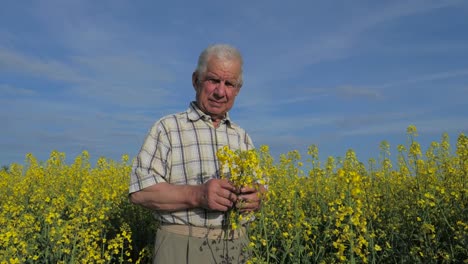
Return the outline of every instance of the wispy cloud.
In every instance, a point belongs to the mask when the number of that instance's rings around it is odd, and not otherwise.
[[[6,84],[0,84],[0,95],[5,97],[16,96],[33,96],[37,95],[37,92],[33,90],[24,88],[16,87]]]
[[[309,16],[301,16],[301,20],[283,17],[281,13],[277,19],[267,19],[263,22],[257,17],[258,23],[253,23],[252,27],[259,28],[268,40],[271,33],[276,39],[271,43],[263,43],[264,47],[258,50],[256,56],[262,60],[250,62],[250,70],[247,76],[247,86],[253,89],[243,92],[241,107],[268,107],[268,104],[292,104],[304,102],[313,102],[318,99],[337,95],[343,98],[354,99],[362,98],[372,100],[381,100],[386,96],[382,89],[398,83],[378,85],[364,84],[350,84],[344,83],[331,89],[312,89],[311,91],[320,93],[310,94],[304,93],[305,89],[293,84],[283,81],[303,78],[308,67],[321,63],[328,63],[358,56],[366,51],[370,46],[378,53],[380,48],[385,50],[387,46],[369,40],[374,33],[392,27],[405,27],[402,18],[430,13],[436,10],[463,4],[463,1],[398,1],[363,6],[352,3],[343,3],[341,15],[333,17],[333,21],[329,18],[309,7],[291,4],[299,12],[308,10]],[[297,27],[297,21],[303,22],[304,29],[300,35],[290,36],[291,28]],[[281,83],[284,88],[273,93],[269,92],[274,82]],[[320,20],[329,21],[329,23],[322,23],[320,30],[315,26],[314,17],[320,17]],[[317,71],[310,73],[310,81],[314,84],[314,76],[321,74],[320,68],[313,68]],[[267,57],[262,54],[266,52],[274,52],[274,56]],[[332,5],[329,11],[336,11],[337,7]],[[263,10],[254,7],[253,10],[258,10],[261,15]],[[287,40],[294,36],[293,43]],[[414,45],[416,51],[420,48]],[[283,13],[290,11],[286,8]],[[412,81],[423,81],[422,79]]]
[[[156,64],[148,63],[134,55],[125,54],[116,56],[80,57],[73,58],[80,66],[85,68],[89,75],[89,81],[78,86],[73,87],[72,92],[80,96],[121,106],[142,106],[155,105],[162,107],[171,103],[174,93],[169,89],[170,85],[174,80],[174,76],[171,72]]]
[[[403,17],[431,12],[437,9],[463,4],[463,1],[395,1],[382,4],[369,5],[364,7],[350,2],[348,4],[344,3],[343,10],[348,10],[348,12],[343,12],[342,17],[333,17],[334,23],[323,24],[324,30],[318,31],[314,31],[315,27],[304,31],[303,35],[298,36],[294,36],[296,41],[284,46],[275,46],[277,55],[265,60],[265,65],[261,68],[263,73],[261,79],[268,80],[272,77],[276,79],[283,78],[301,71],[304,67],[321,62],[332,61],[349,57],[361,53],[371,43],[367,43],[367,35],[371,34],[373,31],[392,23],[397,24],[399,20]],[[283,28],[284,32],[278,32],[281,34],[291,30],[280,25],[288,22],[288,20],[276,20],[277,28]],[[329,20],[322,14],[315,14],[321,16],[322,19]],[[307,7],[297,7],[308,11]]]
[[[378,90],[374,88],[365,87],[347,86],[341,86],[336,89],[338,96],[351,99],[356,98],[361,98],[374,100],[376,99],[380,99],[383,97],[382,93]]]
[[[12,160],[28,151],[47,154],[52,148],[65,149],[72,156],[83,148],[104,155],[116,157],[123,152],[135,153],[150,125],[164,114],[185,110],[194,95],[190,77],[201,49],[214,42],[229,42],[240,48],[244,55],[246,84],[242,89],[232,113],[235,122],[247,129],[257,144],[267,143],[277,153],[317,143],[329,150],[342,153],[343,148],[368,145],[371,138],[386,138],[403,134],[408,124],[415,124],[422,133],[466,130],[467,88],[467,38],[460,28],[465,28],[466,0],[442,1],[428,0],[379,2],[371,1],[360,2],[296,1],[287,4],[263,0],[233,6],[231,13],[213,12],[208,16],[199,16],[224,7],[222,3],[206,1],[185,4],[182,11],[177,2],[71,1],[46,0],[41,2],[25,4],[17,1],[6,4],[0,11],[0,120],[5,125],[0,132],[0,148],[8,150],[0,156]]]
[[[129,150],[129,144],[137,145],[141,144],[142,137],[146,132],[148,125],[155,120],[144,115],[124,112],[117,109],[112,112],[102,111],[99,106],[76,104],[72,102],[63,102],[34,98],[25,98],[12,101],[5,98],[0,99],[1,110],[0,121],[6,126],[2,128],[2,136],[0,140],[0,145],[5,147],[4,149],[15,149],[21,156],[29,152],[38,153],[40,159],[44,159],[53,150],[65,151],[72,157],[78,154],[83,150],[87,150],[93,153],[101,153],[111,158],[117,158]],[[8,113],[2,110],[8,108]]]
[[[14,72],[32,76],[38,78],[46,78],[52,80],[72,82],[75,83],[85,81],[87,79],[82,76],[72,67],[68,64],[56,59],[46,58],[41,58],[33,56],[28,56],[17,51],[7,49],[0,47],[0,69],[7,71],[14,71]]]
[[[0,69],[44,81],[60,81],[69,85],[63,86],[62,91],[66,92],[72,96],[78,96],[84,98],[91,98],[97,101],[125,106],[132,106],[158,104],[166,105],[172,101],[168,96],[173,95],[167,85],[174,80],[173,74],[157,65],[148,63],[138,57],[130,55],[124,55],[93,57],[72,57],[67,60],[43,59],[33,56],[29,56],[13,50],[0,49]],[[20,93],[24,95],[33,93],[33,89],[19,89],[15,87],[3,85],[0,92],[7,93]]]
[[[468,68],[464,68],[462,69],[458,69],[449,71],[439,72],[423,75],[416,76],[412,76],[412,77],[407,79],[395,81],[379,85],[379,88],[384,89],[392,87],[404,85],[424,82],[428,82],[432,81],[449,79],[459,77],[468,76]]]

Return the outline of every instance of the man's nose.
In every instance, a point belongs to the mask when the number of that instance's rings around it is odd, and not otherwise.
[[[223,97],[226,95],[226,90],[227,88],[224,82],[225,81],[220,81],[216,87],[214,91],[214,93],[216,96]]]

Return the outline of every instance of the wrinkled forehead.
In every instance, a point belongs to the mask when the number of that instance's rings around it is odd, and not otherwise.
[[[213,57],[208,61],[206,70],[205,74],[214,74],[219,76],[220,77],[239,78],[239,77],[241,73],[241,66],[239,61],[234,59],[222,59],[215,57]]]

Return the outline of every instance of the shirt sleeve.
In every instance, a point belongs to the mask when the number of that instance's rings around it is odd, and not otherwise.
[[[146,137],[144,142],[136,158],[133,163],[130,180],[129,194],[161,182],[167,182],[170,172],[170,153],[171,151],[168,134],[165,128],[161,122],[156,122]]]
[[[245,139],[246,141],[247,149],[255,149],[255,146],[250,136],[246,133]]]

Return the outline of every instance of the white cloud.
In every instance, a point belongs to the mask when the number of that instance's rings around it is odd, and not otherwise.
[[[430,27],[435,25],[433,17],[451,10],[464,1],[403,1],[358,3],[354,2],[302,1],[288,4],[265,1],[236,5],[232,14],[217,14],[218,21],[215,25],[186,10],[181,11],[172,3],[137,4],[128,2],[96,3],[89,1],[54,1],[22,5],[27,10],[15,11],[23,22],[0,25],[0,78],[0,120],[6,123],[0,143],[6,149],[22,151],[45,150],[55,146],[76,151],[81,148],[88,148],[98,153],[119,153],[129,149],[136,151],[152,122],[169,111],[183,111],[194,94],[189,78],[199,52],[208,42],[227,41],[239,46],[244,53],[246,61],[246,83],[235,105],[235,121],[255,135],[254,139],[282,149],[304,148],[311,143],[341,147],[348,141],[364,146],[368,136],[386,138],[385,134],[402,134],[413,119],[422,132],[450,129],[465,129],[466,88],[462,78],[468,76],[468,70],[462,60],[467,46],[462,35],[456,39],[442,38],[440,47],[434,44],[434,38],[423,31],[417,42],[406,43],[395,38],[396,47],[382,45],[396,34],[408,34],[405,23],[418,20]],[[444,96],[433,83],[442,80],[453,85],[450,95]],[[431,50],[438,50],[438,56],[446,55],[463,57],[456,64],[432,57]],[[420,57],[425,49],[424,56],[437,63],[424,64],[415,57],[407,58],[415,51]],[[141,16],[143,10],[157,9],[163,16]],[[205,10],[206,3],[189,5],[191,11]],[[409,70],[403,73],[399,59],[404,59]],[[426,75],[419,75],[414,72],[434,72]],[[457,33],[445,32],[452,37]],[[379,69],[371,68],[379,63]],[[239,19],[230,21],[231,16]]]
[[[60,89],[67,92],[72,97],[77,95],[81,97],[91,98],[97,101],[127,106],[143,106],[156,105],[161,106],[173,103],[177,93],[168,84],[174,80],[173,74],[155,64],[146,63],[143,59],[130,55],[92,57],[73,57],[70,62],[53,59],[42,59],[32,56],[28,56],[15,51],[0,49],[0,67],[8,71],[45,81],[60,81],[68,84],[62,85]],[[31,94],[34,89],[18,89],[3,85],[0,92],[11,94],[15,89],[15,93]],[[46,89],[46,87],[35,87],[35,89]]]
[[[391,82],[380,85],[378,86],[382,89],[410,84],[440,80],[450,79],[459,77],[468,76],[468,68],[461,68],[463,69],[458,69],[454,70],[439,72],[423,75],[418,76],[414,76],[410,78]]]
[[[370,99],[374,100],[383,98],[383,96],[380,91],[374,88],[364,87],[351,86],[347,85],[349,86],[343,86],[337,87],[336,91],[338,95],[338,96],[346,98],[358,98]]]
[[[33,56],[29,56],[13,50],[10,50],[0,47],[0,69],[4,69],[6,71],[12,71],[23,74],[32,76],[38,78],[46,78],[50,80],[73,82],[73,83],[86,81],[86,79],[82,76],[71,66],[67,63],[65,63],[56,59],[45,58],[41,58]]]
[[[12,86],[8,84],[0,84],[0,95],[3,96],[7,97],[12,96],[33,96],[37,95],[37,92],[33,90],[29,89],[21,88]]]
[[[104,155],[110,158],[117,158],[126,152],[133,155],[138,149],[149,126],[154,120],[140,114],[128,113],[117,109],[112,112],[104,112],[97,106],[83,106],[75,103],[34,98],[22,98],[12,101],[2,97],[0,101],[0,122],[6,124],[2,129],[2,136],[0,140],[0,145],[6,147],[1,149],[14,149],[23,155],[29,152],[40,155],[42,161],[53,150],[66,151],[68,155],[73,156],[77,155],[83,150],[89,150],[92,155]]]
[[[254,67],[260,70],[253,75],[262,80],[284,79],[301,71],[307,66],[323,62],[332,61],[354,56],[364,51],[368,45],[366,35],[390,23],[398,23],[402,17],[427,13],[444,7],[454,6],[464,3],[464,1],[395,1],[366,6],[356,5],[353,1],[341,8],[348,11],[342,14],[333,9],[343,17],[336,16],[332,19],[321,14],[317,14],[323,20],[330,23],[322,23],[320,28],[312,26],[309,28],[305,27],[301,35],[294,35],[294,41],[280,46],[289,39],[281,39],[282,35],[288,36],[287,32],[296,32],[287,27],[281,27],[283,23],[292,23],[293,16],[289,19],[279,19],[275,20],[277,27],[284,30],[276,33],[278,45],[273,45],[276,55],[264,58],[264,65]],[[269,42],[259,53],[263,50],[272,51]],[[299,4],[296,8],[301,8],[307,9]]]
[[[77,56],[73,58],[73,61],[84,67],[96,78],[103,79],[107,81],[118,80],[128,82],[144,82],[169,81],[173,81],[174,77],[172,73],[162,67],[163,63],[158,64],[146,62],[144,59],[132,54],[131,51],[126,50],[123,54],[114,55],[86,56]]]

